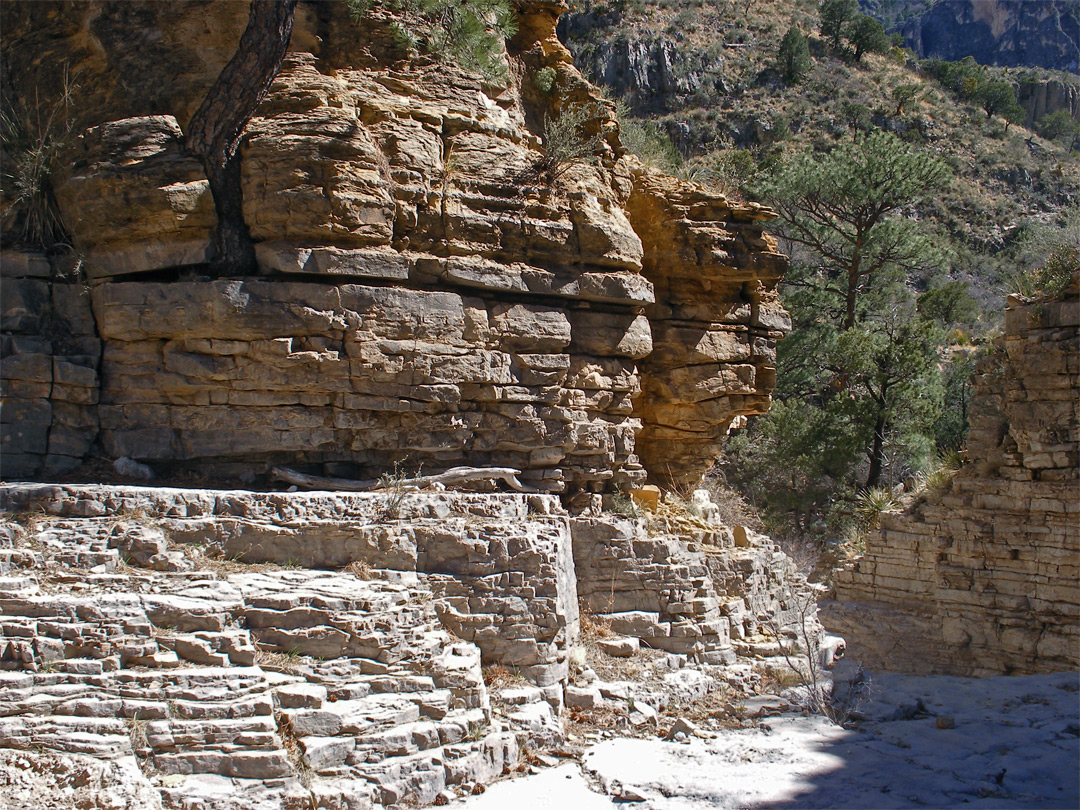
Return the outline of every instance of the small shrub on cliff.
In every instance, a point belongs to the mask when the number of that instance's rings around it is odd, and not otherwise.
[[[959,452],[953,450],[942,454],[928,470],[918,472],[905,484],[905,488],[914,498],[924,494],[937,492],[945,488],[962,466],[962,462]]]
[[[606,117],[603,109],[596,103],[591,104],[567,106],[560,113],[546,117],[544,128],[544,157],[535,165],[535,171],[550,182],[555,182],[573,166],[582,163],[594,162],[604,143],[604,135],[598,123]]]
[[[680,173],[687,178],[715,188],[725,195],[740,198],[744,195],[747,187],[754,182],[759,170],[755,153],[749,150],[729,147],[715,150],[703,156],[692,158],[685,163]]]
[[[0,182],[5,200],[10,200],[16,219],[10,224],[5,213],[5,241],[12,237],[29,246],[49,249],[57,245],[68,244],[70,240],[52,189],[52,176],[59,154],[71,139],[74,127],[72,92],[77,88],[64,67],[61,95],[52,102],[27,104],[7,93],[0,97]]]
[[[1008,292],[1029,298],[1040,297],[1046,299],[1058,298],[1070,284],[1073,273],[1080,269],[1080,206],[1075,205],[1065,212],[1061,227],[1042,225],[1029,229],[1022,241],[1019,261],[1025,264],[1034,265],[1034,269],[1022,269],[1009,274],[1006,280]]]
[[[611,511],[618,515],[632,519],[635,519],[641,516],[637,505],[632,496],[622,492],[616,492],[611,495]]]
[[[501,689],[520,685],[526,683],[525,679],[516,668],[509,668],[499,662],[483,668],[482,672],[485,685],[490,689]]]
[[[555,69],[549,66],[543,68],[536,73],[533,80],[536,86],[542,93],[547,94],[552,93],[557,75]]]
[[[646,166],[665,173],[676,174],[684,163],[682,157],[668,135],[657,122],[637,120],[630,117],[625,104],[620,101],[617,105],[617,115],[620,126],[621,141],[628,150],[638,156]]]
[[[508,0],[470,0],[466,3],[455,0],[386,0],[385,7],[398,13],[401,19],[393,24],[392,33],[398,46],[409,53],[421,50],[451,60],[463,68],[478,73],[491,80],[503,80],[506,76],[507,68],[504,56],[504,41],[516,34],[516,15]],[[357,20],[366,14],[373,4],[372,0],[347,0],[347,9],[352,19]]]

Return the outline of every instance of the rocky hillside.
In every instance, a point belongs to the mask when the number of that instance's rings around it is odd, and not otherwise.
[[[628,122],[659,128],[675,148],[666,152],[647,138],[643,149],[655,162],[691,176],[708,178],[733,193],[758,171],[767,171],[780,155],[813,148],[824,149],[869,128],[883,128],[924,147],[948,162],[956,178],[944,194],[918,211],[920,217],[938,228],[953,250],[952,277],[971,281],[991,320],[999,307],[999,293],[1018,239],[1033,223],[1054,221],[1060,211],[1080,200],[1080,165],[1063,146],[988,114],[972,100],[956,97],[920,66],[916,55],[896,48],[882,55],[865,54],[857,64],[820,38],[818,4],[809,0],[786,0],[774,3],[700,5],[692,2],[625,4],[585,3],[561,21],[559,32],[583,73],[628,105]],[[1032,120],[1060,108],[1077,115],[1075,78],[1068,74],[1034,74],[1011,68],[999,75],[1014,85]],[[775,65],[781,40],[792,25],[809,37],[811,65],[799,83],[785,83]]]

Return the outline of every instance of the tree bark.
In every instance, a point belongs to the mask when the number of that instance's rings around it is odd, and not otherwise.
[[[235,53],[219,75],[189,123],[184,147],[203,163],[214,201],[218,220],[212,269],[221,275],[250,273],[255,269],[255,255],[249,232],[243,218],[238,149],[243,130],[265,96],[279,70],[289,44],[297,0],[251,0],[248,23]]]
[[[360,492],[389,489],[412,490],[428,489],[438,485],[456,488],[482,482],[501,480],[510,488],[519,492],[537,492],[522,485],[516,476],[522,471],[511,468],[494,467],[490,468],[456,467],[437,475],[395,480],[381,479],[353,480],[304,474],[286,467],[273,467],[272,472],[274,478],[307,489],[323,489]]]
[[[886,419],[884,408],[878,414],[874,429],[874,434],[870,458],[870,466],[866,484],[866,488],[876,487],[879,483],[883,466]]]
[[[847,282],[845,298],[845,313],[841,328],[845,331],[853,327],[856,319],[856,312],[857,296],[860,276],[857,267],[848,269]]]

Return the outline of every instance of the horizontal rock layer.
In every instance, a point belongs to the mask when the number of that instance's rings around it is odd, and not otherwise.
[[[873,665],[906,672],[974,675],[1027,674],[1080,667],[1080,590],[1080,502],[1076,499],[1080,468],[1080,357],[1077,353],[1080,285],[1076,275],[1064,301],[1029,304],[1014,300],[1006,313],[1006,332],[994,353],[982,359],[976,371],[966,463],[944,491],[929,496],[905,513],[882,515],[881,530],[871,535],[864,555],[836,577],[835,600],[824,607],[822,622],[848,639],[853,656]]]
[[[434,471],[463,463],[521,467],[530,486],[545,490],[629,488],[646,480],[691,482],[709,466],[733,416],[765,410],[775,378],[775,341],[789,326],[774,291],[785,261],[760,228],[769,211],[727,201],[684,182],[653,176],[622,150],[610,105],[582,80],[553,34],[559,4],[525,4],[511,51],[512,80],[499,86],[427,59],[402,60],[388,16],[377,9],[356,24],[337,6],[301,3],[282,69],[241,138],[239,193],[260,276],[215,280],[205,275],[218,218],[202,165],[182,148],[188,121],[234,48],[248,9],[241,3],[147,5],[100,1],[73,8],[45,2],[5,5],[2,12],[12,85],[19,98],[55,99],[63,78],[45,64],[64,61],[80,79],[70,92],[84,112],[53,178],[56,199],[93,293],[58,279],[41,257],[7,250],[4,256],[3,348],[6,406],[3,475],[8,478],[50,474],[78,463],[96,439],[107,457],[129,456],[163,470],[214,461],[221,474],[261,474],[283,460],[328,473],[372,479],[401,463]],[[575,138],[596,134],[596,154],[550,168],[543,121],[584,106],[590,118]],[[70,321],[72,336],[101,339],[100,346],[56,347],[55,320]],[[555,71],[554,90],[541,93],[532,78],[539,70]],[[3,211],[12,224],[20,209],[12,201]]]

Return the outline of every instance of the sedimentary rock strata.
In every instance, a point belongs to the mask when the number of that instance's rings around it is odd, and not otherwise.
[[[836,577],[835,599],[823,612],[824,623],[850,640],[853,656],[892,670],[973,675],[1035,673],[1080,667],[1080,591],[1076,588],[1080,569],[1080,501],[1076,498],[1080,465],[1080,356],[1077,351],[1080,321],[1079,284],[1076,275],[1063,300],[1047,302],[1012,300],[1006,314],[1006,332],[977,368],[965,465],[943,491],[929,496],[904,513],[884,513],[880,531],[871,535],[865,555]]]
[[[709,466],[732,417],[765,409],[774,381],[774,343],[788,325],[774,292],[784,261],[761,229],[767,210],[733,203],[686,183],[656,177],[623,153],[610,107],[581,79],[554,34],[559,4],[523,3],[506,83],[491,83],[429,59],[405,59],[391,37],[390,18],[377,10],[355,24],[337,4],[300,4],[289,51],[268,96],[245,129],[240,154],[243,217],[254,243],[259,275],[216,280],[205,275],[218,219],[202,166],[182,148],[187,122],[234,48],[247,17],[245,3],[142,5],[97,1],[70,8],[53,3],[9,4],[2,9],[9,79],[19,99],[56,98],[64,81],[56,65],[67,64],[78,118],[52,183],[87,286],[65,283],[40,255],[4,252],[4,475],[11,479],[77,467],[94,446],[109,458],[131,457],[161,470],[213,466],[220,475],[261,475],[282,460],[318,472],[371,478],[403,465],[432,472],[462,463],[519,467],[525,484],[544,491],[622,489],[646,480],[692,482]],[[544,121],[582,107],[590,111],[584,136],[597,134],[595,156],[556,167],[545,164]],[[532,77],[549,67],[557,75],[551,93],[540,92]]]
[[[505,81],[482,80],[442,61],[403,52],[384,9],[355,22],[338,3],[300,3],[288,55],[240,141],[238,195],[258,267],[233,276],[212,270],[218,213],[202,163],[183,147],[192,116],[235,49],[247,18],[247,3],[4,3],[5,83],[20,101],[71,99],[70,134],[51,182],[72,243],[61,255],[6,248],[1,259],[3,399],[0,465],[4,479],[56,476],[102,458],[140,475],[182,473],[268,486],[273,464],[325,476],[385,480],[383,491],[348,495],[25,484],[0,487],[0,754],[49,791],[76,772],[96,786],[84,800],[183,808],[323,807],[442,803],[517,766],[522,747],[558,743],[563,699],[622,709],[634,724],[652,723],[668,694],[691,700],[721,683],[748,684],[749,664],[715,679],[685,666],[729,663],[772,611],[780,618],[797,586],[764,572],[776,550],[760,538],[736,550],[731,532],[649,534],[644,522],[602,515],[599,493],[655,481],[694,482],[709,465],[733,416],[765,409],[774,380],[774,344],[788,326],[775,291],[785,261],[761,229],[770,212],[653,175],[622,149],[612,108],[577,73],[553,32],[562,4],[522,1]],[[663,677],[645,691],[622,684],[599,686],[579,659],[579,601],[624,637],[610,643],[622,655],[652,645]],[[393,481],[460,465],[512,467],[531,494],[414,493]],[[590,156],[555,162],[544,122],[583,110]],[[488,691],[481,666],[516,677],[517,685]],[[19,225],[20,207],[4,199],[4,229]],[[535,77],[555,73],[550,93]]]
[[[681,667],[735,662],[735,647],[753,655],[749,638],[766,610],[781,620],[800,592],[798,577],[760,575],[775,550],[760,538],[738,549],[759,562],[742,576],[714,575],[707,557],[730,551],[731,531],[701,523],[697,534],[651,535],[642,521],[599,515],[571,519],[554,495],[382,492],[357,494],[277,493],[39,484],[0,487],[0,675],[0,748],[27,754],[30,769],[84,770],[118,796],[147,794],[167,806],[239,808],[315,800],[329,807],[365,807],[407,800],[427,804],[490,780],[518,764],[520,745],[550,745],[562,739],[557,715],[564,702],[626,703],[631,722],[644,723],[668,700],[700,697],[722,682],[745,684],[751,671],[745,663],[712,677]],[[572,660],[579,659],[579,601],[628,643],[671,652],[654,684],[570,685]],[[521,685],[489,693],[481,666],[513,674]]]
[[[604,516],[598,518],[580,517],[571,520],[578,593],[584,610],[609,623],[612,630],[641,640],[648,648],[664,650],[713,663],[734,663],[737,653],[752,656],[759,652],[765,635],[772,637],[769,654],[779,654],[775,636],[799,627],[803,620],[815,621],[814,596],[792,562],[768,537],[692,519],[674,522],[651,516],[647,533],[633,522]]]

